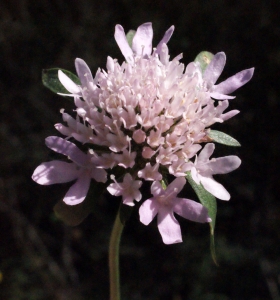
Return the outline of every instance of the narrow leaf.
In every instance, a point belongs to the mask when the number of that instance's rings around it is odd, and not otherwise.
[[[74,74],[69,71],[57,68],[53,68],[51,69],[44,69],[42,72],[42,81],[45,87],[49,88],[49,89],[55,93],[64,93],[69,94],[69,93],[60,82],[59,78],[58,77],[58,70],[60,70],[64,72],[69,78],[77,84],[80,85],[80,81],[78,77]]]
[[[217,205],[216,198],[211,194],[207,191],[205,189],[201,184],[198,185],[193,179],[190,172],[186,172],[186,177],[199,199],[199,200],[203,206],[207,208],[209,217],[213,220],[209,223],[210,227],[210,249],[213,261],[218,265],[216,257],[215,249],[214,236],[215,225],[216,219],[217,209]]]
[[[126,34],[126,38],[130,47],[132,47],[132,42],[134,37],[136,33],[136,31],[134,30],[128,30],[130,31]]]
[[[203,51],[199,53],[196,57],[194,61],[197,62],[199,62],[201,68],[202,74],[203,74],[205,70],[211,61],[214,55],[210,52],[206,51]]]
[[[237,141],[237,140],[230,136],[222,132],[215,130],[210,130],[208,134],[207,135],[212,141],[229,146],[233,146],[237,147],[242,145]]]

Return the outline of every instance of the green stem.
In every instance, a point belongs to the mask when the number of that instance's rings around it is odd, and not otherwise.
[[[116,217],[112,231],[110,239],[109,248],[109,260],[110,282],[110,300],[120,300],[120,286],[119,265],[119,248],[121,236],[124,226],[121,222],[120,217],[120,210],[119,210]]]

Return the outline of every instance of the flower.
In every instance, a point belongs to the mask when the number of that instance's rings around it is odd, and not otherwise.
[[[81,82],[80,86],[76,84],[60,70],[59,75],[61,82],[74,98],[78,118],[75,120],[63,111],[63,118],[68,127],[62,124],[56,124],[56,129],[68,137],[73,137],[77,140],[90,146],[103,145],[105,153],[96,153],[102,163],[99,167],[109,166],[113,169],[116,164],[125,169],[134,168],[135,173],[144,180],[160,180],[163,175],[162,171],[167,172],[177,177],[184,177],[191,158],[195,156],[201,147],[199,144],[207,138],[207,129],[216,122],[223,122],[235,115],[240,111],[234,110],[224,113],[230,103],[226,100],[218,102],[210,98],[220,93],[218,99],[231,98],[222,96],[223,92],[231,92],[247,82],[253,74],[253,69],[245,70],[222,83],[214,85],[222,71],[225,63],[225,55],[221,52],[215,55],[203,75],[198,63],[191,63],[185,68],[181,62],[182,54],[169,61],[168,48],[166,44],[169,40],[174,30],[174,26],[170,27],[156,48],[152,49],[153,32],[151,23],[146,23],[139,26],[133,38],[131,48],[128,43],[122,25],[117,25],[115,29],[115,39],[127,62],[120,64],[109,56],[107,62],[107,70],[98,70],[94,79],[85,62],[78,57],[75,62],[76,69]]]
[[[237,73],[233,76],[222,82],[217,85],[214,85],[221,74],[225,65],[226,60],[226,56],[224,52],[216,53],[206,69],[203,75],[203,79],[207,85],[207,87],[210,92],[210,96],[217,100],[232,99],[236,97],[232,96],[227,96],[248,82],[252,77],[254,72],[254,68],[247,69]]]
[[[47,138],[47,146],[53,150],[69,157],[73,163],[55,161],[43,163],[34,171],[33,179],[40,184],[50,184],[76,180],[64,199],[65,203],[72,205],[82,202],[88,191],[91,179],[107,184],[107,169],[113,181],[107,187],[107,191],[115,196],[121,196],[124,204],[132,206],[143,197],[140,190],[143,181],[152,181],[151,190],[153,197],[145,201],[140,208],[140,221],[147,225],[158,213],[158,227],[165,243],[173,243],[182,241],[180,227],[174,216],[174,212],[190,220],[201,222],[209,222],[207,211],[202,205],[191,200],[177,197],[186,182],[186,172],[191,170],[192,177],[197,184],[201,183],[213,195],[223,200],[228,200],[230,196],[223,186],[214,180],[212,175],[230,172],[240,166],[240,159],[234,155],[208,160],[214,150],[214,144],[207,144],[198,156],[202,142],[208,142],[209,127],[218,122],[222,123],[240,112],[236,110],[226,111],[229,105],[230,94],[250,80],[254,72],[253,68],[244,70],[216,85],[216,83],[225,65],[226,57],[223,52],[216,53],[204,72],[198,62],[192,62],[185,66],[181,61],[182,53],[170,59],[169,50],[167,44],[173,33],[174,26],[170,27],[154,49],[152,45],[153,37],[152,23],[148,22],[140,25],[134,35],[130,47],[122,25],[115,25],[115,39],[125,59],[122,64],[108,55],[106,69],[98,69],[94,77],[84,60],[76,57],[75,66],[81,84],[75,84],[62,70],[58,71],[58,78],[74,100],[76,117],[73,117],[61,109],[63,123],[59,123],[54,126],[66,138],[51,137]],[[176,179],[163,190],[159,180],[166,182],[170,176]],[[82,152],[76,145],[68,141],[70,138],[82,143],[86,153]]]
[[[213,179],[212,175],[217,174],[225,174],[230,172],[238,168],[241,164],[241,160],[236,156],[229,156],[217,158],[212,158],[210,161],[209,158],[213,153],[215,146],[213,143],[210,143],[205,145],[205,146],[198,156],[191,168],[191,174],[193,179],[197,184],[201,183],[206,190],[213,195],[218,198],[222,200],[230,200],[230,195],[226,189],[219,183]]]
[[[76,180],[76,181],[69,189],[63,200],[67,205],[75,205],[81,203],[86,197],[90,184],[91,179],[94,179],[98,182],[106,182],[107,178],[106,170],[98,169],[91,161],[90,156],[84,153],[74,144],[59,137],[51,136],[45,139],[47,147],[58,153],[60,153],[66,156],[74,162],[70,163],[56,160],[43,163],[36,168],[32,176],[32,179],[39,184],[44,185],[48,185],[68,182]]]
[[[111,176],[111,179],[115,181],[115,183],[111,183],[107,188],[110,194],[114,195],[115,196],[122,196],[123,200],[123,203],[130,206],[134,206],[134,204],[133,200],[140,201],[142,196],[139,190],[140,186],[141,188],[142,182],[139,180],[134,180],[130,174],[126,173],[123,179],[123,183],[119,183],[115,180],[114,176]]]
[[[202,223],[207,222],[211,222],[211,219],[208,215],[207,209],[195,201],[184,198],[178,198],[177,195],[183,188],[186,182],[185,178],[179,177],[169,184],[165,190],[162,187],[159,181],[154,182],[151,187],[151,192],[153,197],[144,201],[139,210],[140,220],[144,225],[148,225],[154,218],[157,214],[157,222],[160,233],[165,244],[170,244],[182,242],[182,238],[180,226],[174,215],[174,212],[183,217],[189,220]]]

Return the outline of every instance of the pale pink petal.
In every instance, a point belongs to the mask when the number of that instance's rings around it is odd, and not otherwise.
[[[98,168],[93,168],[91,172],[91,178],[95,179],[97,182],[101,182],[105,183],[107,180],[107,173],[104,169]]]
[[[172,26],[165,32],[164,36],[157,46],[156,49],[156,53],[161,53],[162,47],[163,44],[167,44],[171,37],[174,31],[175,27],[173,26]]]
[[[134,202],[134,197],[131,195],[123,195],[123,204],[130,206],[134,206],[135,205]]]
[[[142,196],[141,191],[140,193],[139,189],[142,185],[142,181],[135,181],[132,188],[131,193],[132,196],[135,201],[139,202],[141,200]]]
[[[152,199],[148,199],[143,202],[139,209],[140,220],[144,225],[148,225],[151,222],[158,212],[158,206],[159,206],[157,201]]]
[[[127,187],[129,186],[133,183],[133,179],[131,175],[132,174],[126,173],[124,176],[123,180],[123,184]]]
[[[163,191],[164,193],[164,191],[159,181],[155,181],[155,183],[154,181],[151,187],[151,193],[152,193],[154,197],[159,196]]]
[[[113,57],[112,59],[109,55],[107,58],[107,60],[106,67],[108,71],[109,72],[113,72],[114,70],[115,63],[114,62]]]
[[[239,113],[241,112],[238,110],[232,110],[228,112],[223,114],[220,116],[223,120],[224,121],[225,121],[233,117]]]
[[[70,158],[72,161],[81,166],[87,167],[89,163],[89,159],[86,154],[79,149],[76,145],[62,138],[55,136],[50,136],[45,139],[45,142],[47,146],[47,147],[58,153],[60,153]]]
[[[135,142],[139,144],[144,142],[146,138],[146,134],[143,130],[139,129],[138,128],[135,132],[134,130],[132,137],[135,141]]]
[[[179,215],[187,219],[192,221],[204,223],[205,222],[211,222],[211,218],[208,216],[208,212],[206,208],[202,205],[199,203],[192,200],[181,198],[177,198],[175,203],[173,207],[173,211]]]
[[[115,30],[115,34],[114,36],[117,43],[123,55],[128,63],[133,63],[133,52],[128,43],[123,27],[120,25],[116,25]]]
[[[78,94],[80,93],[80,89],[78,85],[75,83],[66,75],[60,70],[58,72],[58,77],[62,85],[72,94]]]
[[[207,164],[210,170],[211,170],[211,174],[225,174],[230,172],[236,169],[240,166],[241,162],[241,160],[236,156],[225,156],[227,157],[222,157],[213,159]]]
[[[223,94],[229,94],[233,92],[248,82],[252,77],[254,72],[254,68],[250,68],[242,71],[229,78],[228,79],[213,87],[213,92]]]
[[[53,126],[62,134],[66,136],[71,136],[72,132],[71,128],[70,130],[69,127],[62,125],[64,124],[58,123]]]
[[[224,52],[220,52],[216,54],[215,54],[213,58],[206,69],[203,75],[203,79],[208,83],[210,89],[213,85],[214,85],[221,74],[224,68],[226,61],[226,56]]]
[[[210,156],[213,154],[215,147],[214,143],[210,143],[206,144],[204,148],[203,148],[198,156],[198,160],[197,158],[198,163],[200,163],[207,162]]]
[[[138,176],[139,178],[143,178],[148,181],[158,181],[162,179],[162,175],[158,172],[159,164],[156,163],[153,167],[150,163],[147,163],[144,169],[138,171]]]
[[[207,177],[199,176],[201,183],[206,190],[214,196],[221,200],[228,200],[230,199],[230,195],[226,189],[219,183],[214,180],[213,178]]]
[[[233,96],[226,95],[216,92],[216,89],[215,91],[210,93],[210,96],[215,99],[220,100],[227,100],[231,99],[230,100],[235,98],[237,97]]]
[[[65,196],[63,200],[67,205],[76,205],[84,201],[85,198],[88,192],[90,185],[91,178],[89,176],[87,172],[83,172],[81,176],[78,179],[70,188]]]
[[[161,207],[161,209],[159,210],[157,218],[158,228],[162,237],[164,243],[167,244],[171,244],[178,243],[182,242],[182,239],[180,226],[178,222],[175,218],[173,214],[172,210],[169,209],[165,207]]]
[[[186,182],[186,179],[183,177],[177,177],[168,185],[165,191],[167,195],[171,195],[173,193],[177,195],[183,188]]]
[[[132,50],[138,55],[150,55],[152,51],[152,44],[153,34],[152,23],[148,22],[149,23],[145,23],[138,27],[138,28],[132,42]]]
[[[75,65],[77,73],[83,87],[86,87],[88,83],[89,82],[93,82],[93,78],[91,72],[89,68],[85,62],[85,61],[79,58],[76,58],[75,61]]]
[[[200,184],[200,179],[198,177],[198,173],[195,167],[192,167],[191,169],[191,173],[192,179],[197,183],[195,184]]]
[[[53,160],[55,161],[47,162],[43,163],[36,168],[32,176],[32,179],[39,184],[44,185],[49,185],[58,183],[62,183],[69,182],[75,180],[79,176],[80,172],[80,171],[75,164],[61,161],[59,161]]]
[[[112,195],[114,196],[118,196],[122,195],[123,190],[122,189],[120,185],[116,183],[111,183],[107,188],[108,192]]]

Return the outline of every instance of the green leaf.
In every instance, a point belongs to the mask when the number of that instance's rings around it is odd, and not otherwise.
[[[213,58],[214,55],[210,52],[207,51],[203,51],[199,53],[196,57],[194,61],[197,62],[199,62],[202,72],[202,75]]]
[[[194,190],[199,199],[199,200],[203,206],[207,208],[209,217],[213,220],[209,223],[210,227],[210,249],[213,261],[218,265],[215,251],[214,234],[216,218],[217,210],[217,205],[216,198],[211,194],[207,191],[205,189],[201,184],[198,185],[193,179],[190,172],[186,172],[186,177],[188,181]]]
[[[207,135],[212,141],[229,146],[233,146],[238,147],[236,146],[241,146],[241,145],[237,140],[230,136],[222,132],[215,130],[210,130],[208,134]]]
[[[77,84],[80,85],[80,81],[78,77],[74,74],[69,71],[62,69],[57,68],[53,68],[51,69],[43,69],[42,74],[42,81],[44,86],[48,88],[55,93],[64,93],[69,94],[69,93],[60,82],[59,78],[58,77],[58,70],[60,70],[64,73],[73,81]]]
[[[136,31],[134,30],[129,30],[127,34],[126,33],[126,38],[130,47],[132,47],[132,42],[134,37],[136,33]]]
[[[102,195],[105,189],[105,184],[95,182],[91,182],[91,187],[87,196],[83,202],[79,204],[75,205],[67,205],[61,200],[54,206],[54,210],[56,217],[63,221],[66,224],[70,226],[77,226],[93,211],[94,201]]]

